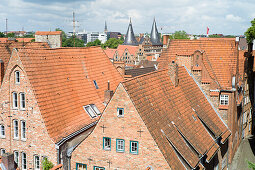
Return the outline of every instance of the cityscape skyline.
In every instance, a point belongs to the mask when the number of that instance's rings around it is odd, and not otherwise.
[[[8,31],[20,31],[23,29],[27,31],[44,31],[55,30],[55,28],[60,28],[67,32],[72,31],[72,13],[75,12],[76,18],[77,31],[85,30],[90,32],[95,31],[103,32],[106,20],[109,31],[117,31],[125,34],[131,16],[135,34],[150,32],[154,16],[156,19],[159,32],[164,33],[174,32],[180,30],[184,30],[188,33],[193,34],[206,34],[206,27],[210,28],[210,34],[220,33],[218,34],[242,35],[250,25],[250,21],[255,17],[255,12],[251,9],[254,9],[255,5],[251,0],[242,1],[236,0],[232,1],[226,0],[221,1],[217,0],[212,2],[208,0],[205,1],[197,0],[191,2],[188,0],[163,0],[156,2],[151,0],[144,2],[138,2],[131,0],[127,3],[123,0],[90,0],[86,1],[78,0],[66,0],[62,1],[58,0],[49,1],[15,0],[3,0],[0,6],[1,10],[0,15],[0,32],[6,31],[5,19],[8,18]]]

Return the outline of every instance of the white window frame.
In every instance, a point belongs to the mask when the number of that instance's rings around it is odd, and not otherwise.
[[[22,92],[20,94],[20,108],[21,110],[25,110],[26,107],[25,94],[26,93]],[[22,98],[24,95],[24,101]]]
[[[20,71],[16,70],[18,71],[15,71],[15,84],[20,84]],[[17,74],[18,74],[18,75],[17,76]]]
[[[138,154],[139,146],[139,142],[137,141],[130,141],[130,153],[134,154]],[[133,144],[134,142],[137,146],[136,147],[136,150],[134,150],[132,149],[135,148],[134,146],[133,148]]]
[[[22,152],[22,158],[21,162],[22,166],[21,165],[22,170],[26,170],[27,168],[27,156],[25,152]]]
[[[7,151],[3,148],[1,148],[1,152],[0,155],[3,156],[3,154],[7,153],[5,152]]]
[[[26,121],[22,120],[21,121],[21,140],[26,140]]]
[[[18,120],[13,120],[13,131],[14,135],[13,133],[14,139],[19,139],[19,125]],[[15,122],[16,122],[16,123],[15,124]]]
[[[14,160],[16,163],[19,168],[19,152],[18,151],[14,151]]]
[[[34,169],[36,170],[40,170],[40,156],[38,155],[34,155]],[[38,159],[37,160],[37,158],[38,158]]]
[[[5,126],[2,124],[0,124],[0,138],[5,138]]]
[[[18,96],[17,92],[12,92],[12,97],[13,109],[18,109]]]
[[[107,137],[103,137],[103,149],[109,151],[107,150],[111,150],[111,138]],[[105,141],[108,140],[110,141]],[[108,144],[108,142],[109,142],[109,143]],[[107,145],[106,146],[106,144],[107,144]]]
[[[220,94],[220,105],[229,105],[229,95],[222,94],[221,96]]]
[[[85,111],[86,111],[91,118],[93,118],[97,117],[97,115],[93,108],[89,105],[85,105],[87,106],[83,106]]]
[[[124,108],[119,108],[118,106],[117,111],[117,116],[120,117],[124,117]],[[120,114],[120,109],[122,112],[122,114]]]
[[[123,139],[116,139],[116,151],[119,152],[124,152],[125,150],[125,140]]]
[[[90,104],[91,107],[97,115],[100,115],[101,113],[98,108],[97,108],[95,104]]]

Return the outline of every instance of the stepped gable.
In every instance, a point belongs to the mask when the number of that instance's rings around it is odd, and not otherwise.
[[[168,63],[172,61],[177,61],[176,56],[191,56],[197,51],[199,51],[204,55],[202,60],[206,69],[208,72],[210,77],[223,89],[232,89],[231,80],[233,75],[234,77],[237,73],[238,53],[238,46],[234,39],[227,40],[218,38],[219,39],[189,40],[170,40],[168,49],[163,50],[161,57],[159,59],[159,69],[163,69],[168,67]]]
[[[63,138],[98,120],[98,117],[93,119],[86,113],[83,107],[89,104],[95,104],[102,113],[105,107],[104,103],[104,91],[107,90],[107,82],[110,81],[110,86],[111,90],[115,90],[120,81],[124,80],[100,47],[89,47],[87,48],[70,48],[48,49],[18,49],[18,53],[29,81],[31,83],[41,114],[43,118],[49,135],[55,143],[59,141]],[[94,79],[98,86],[97,90],[94,84]]]
[[[172,169],[180,169],[201,167],[200,160],[203,155],[207,155],[206,160],[210,161],[219,149],[216,139],[221,139],[221,143],[224,143],[231,134],[229,130],[214,110],[203,93],[197,85],[192,77],[183,66],[178,68],[178,76],[179,82],[177,86],[174,86],[170,78],[168,69],[161,70],[136,77],[123,83],[124,86],[142,119],[145,123],[152,136]]]

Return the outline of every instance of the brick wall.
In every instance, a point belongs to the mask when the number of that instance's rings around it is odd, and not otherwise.
[[[34,168],[34,155],[40,156],[40,163],[43,156],[47,156],[49,160],[53,162],[56,166],[56,157],[57,155],[54,142],[49,137],[41,115],[31,86],[25,72],[23,71],[23,67],[16,53],[13,53],[12,57],[9,62],[7,69],[0,92],[0,100],[1,104],[0,111],[0,124],[5,124],[5,138],[0,138],[0,148],[4,148],[8,152],[13,153],[13,151],[19,151],[19,166],[21,166],[21,153],[25,152],[27,156],[27,168]],[[13,110],[12,101],[12,93],[13,91],[17,92],[18,96],[18,108]],[[14,139],[13,120],[18,120],[19,134],[18,139]],[[24,92],[25,96],[26,106],[24,110],[21,110],[20,104],[20,100],[19,96],[20,92]],[[24,140],[21,139],[21,121],[26,121],[26,139]],[[15,83],[15,78],[14,74],[17,69],[20,73],[20,83],[18,84]]]
[[[94,130],[91,135],[78,146],[72,154],[71,163],[71,169],[76,169],[76,163],[81,163],[87,165],[88,169],[91,169],[95,166],[103,167],[106,169],[146,169],[146,167],[150,166],[154,169],[170,169],[162,154],[151,136],[144,123],[137,112],[134,106],[126,92],[121,84],[120,84],[115,93],[112,99],[105,110],[99,122]],[[129,145],[131,140],[139,142],[139,150],[137,155],[131,154]],[[125,151],[120,153],[116,151],[116,139],[125,139]],[[111,150],[107,151],[103,149],[103,137],[107,137],[111,138]],[[118,106],[120,108],[124,108],[124,117],[117,117],[117,110]],[[143,131],[140,136],[139,130]],[[106,127],[103,131],[102,127]]]

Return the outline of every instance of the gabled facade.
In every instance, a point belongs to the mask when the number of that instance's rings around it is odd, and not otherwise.
[[[229,161],[230,163],[241,141],[243,132],[242,124],[243,120],[243,88],[240,77],[239,70],[239,58],[238,43],[233,39],[204,39],[200,40],[170,40],[167,49],[164,50],[159,60],[159,69],[167,68],[169,63],[173,61],[177,62],[179,65],[183,65],[190,71],[209,98],[230,130],[231,130],[232,135],[229,140]]]
[[[80,169],[84,168],[91,169],[158,169],[192,169],[217,168],[226,169],[226,164],[228,148],[228,138],[231,133],[220,118],[217,112],[210,103],[206,96],[197,85],[194,77],[183,67],[177,67],[174,62],[168,69],[154,72],[131,79],[120,84],[91,135],[76,148],[72,155],[72,168]]]
[[[105,90],[115,90],[119,82],[124,80],[113,65],[100,47],[91,47],[89,48],[38,49],[26,48],[13,49],[13,51],[5,72],[0,91],[1,113],[0,126],[1,124],[0,148],[5,150],[6,153],[14,153],[15,160],[21,169],[40,169],[43,158],[46,157],[56,165],[62,163],[64,169],[70,169],[69,161],[73,150],[81,141],[85,139],[94,127],[98,120],[107,103],[105,99],[111,97],[110,92],[105,94]],[[95,66],[94,61],[97,61]]]

